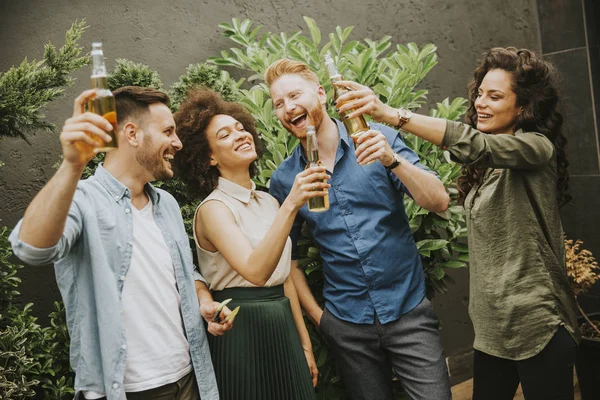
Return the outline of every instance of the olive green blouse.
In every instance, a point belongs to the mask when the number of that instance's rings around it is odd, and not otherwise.
[[[540,133],[525,133],[520,130],[513,135],[505,134],[493,135],[483,133],[463,123],[448,121],[442,146],[449,151],[454,161],[487,169],[483,183],[472,188],[465,199],[470,260],[470,290],[469,313],[474,326],[475,335],[474,348],[491,355],[513,360],[523,360],[536,355],[546,346],[560,326],[564,326],[577,342],[580,337],[576,316],[575,298],[566,274],[563,232],[557,201],[557,165],[555,149],[550,140]]]

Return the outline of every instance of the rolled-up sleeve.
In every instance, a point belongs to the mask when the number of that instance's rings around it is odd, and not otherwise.
[[[20,240],[19,235],[22,224],[22,220],[20,220],[12,232],[9,237],[13,252],[19,259],[28,264],[33,265],[41,265],[46,264],[52,260],[58,251],[59,244],[58,243],[54,246],[47,248],[38,248],[30,245]]]
[[[539,133],[524,133],[519,131],[515,135],[503,134],[487,134],[479,131],[466,124],[448,120],[442,144],[442,148],[448,150],[453,160],[462,164],[472,165],[478,168],[532,169],[542,166],[549,162],[554,153],[554,146],[547,137]]]
[[[405,143],[400,133],[392,128],[379,124],[374,124],[373,128],[383,133],[394,152],[398,154],[407,162],[423,170],[439,177],[437,174],[422,163],[418,155],[409,147]],[[412,194],[400,180],[393,171],[387,171],[388,176],[396,190],[401,191],[405,193],[412,198]]]
[[[9,238],[14,254],[25,263],[32,265],[44,265],[55,261],[65,256],[79,237],[82,229],[82,214],[75,201],[71,205],[63,233],[56,245],[46,248],[41,248],[35,247],[19,239],[23,219],[20,220],[10,235]]]

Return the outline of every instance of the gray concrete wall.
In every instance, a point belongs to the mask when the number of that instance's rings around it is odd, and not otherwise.
[[[90,26],[82,40],[86,45],[99,40],[103,42],[110,69],[115,58],[125,58],[150,65],[160,73],[166,86],[172,84],[190,63],[200,62],[232,46],[233,42],[221,36],[218,22],[229,22],[232,17],[249,18],[273,32],[306,29],[302,15],[313,17],[325,35],[337,26],[355,25],[353,38],[392,36],[395,43],[415,42],[420,45],[435,43],[439,49],[439,64],[430,74],[423,86],[431,90],[430,101],[440,101],[446,97],[466,96],[466,86],[478,56],[490,47],[512,45],[540,50],[535,0],[369,0],[363,1],[269,0],[174,0],[170,1],[112,0],[99,1],[79,0],[0,0],[0,70],[4,71],[24,58],[41,58],[44,43],[49,40],[60,46],[66,30],[74,20],[85,17]],[[31,138],[32,147],[17,139],[0,140],[0,159],[7,165],[0,169],[0,223],[13,226],[22,215],[28,203],[51,176],[60,151],[58,139],[53,135],[41,132]],[[457,283],[450,287],[450,293],[436,298],[435,303],[443,324],[443,339],[447,354],[451,356],[470,351],[472,332],[466,311],[468,296],[468,274],[467,270],[453,272]],[[52,268],[48,267],[27,269],[23,274],[23,301],[34,301],[37,314],[46,315],[57,296]],[[59,125],[70,115],[73,97],[88,87],[89,70],[83,70],[76,74],[78,80],[74,87],[68,90],[65,98],[52,103],[47,111],[48,118]]]
[[[584,242],[583,247],[589,250],[600,260],[600,237],[597,232],[600,219],[599,199],[600,193],[600,52],[600,4],[597,0],[538,0],[539,20],[543,55],[557,67],[562,77],[562,91],[565,115],[565,131],[568,138],[568,150],[571,193],[573,197],[572,203],[564,207],[561,212],[564,230],[570,239],[580,239]],[[600,312],[600,281],[589,292],[578,297],[585,312]]]

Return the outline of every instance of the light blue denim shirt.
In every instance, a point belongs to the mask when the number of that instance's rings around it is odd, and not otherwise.
[[[64,232],[58,243],[50,248],[35,248],[19,240],[19,233],[22,221],[17,224],[10,237],[15,255],[28,264],[39,265],[54,262],[56,278],[66,309],[67,323],[71,339],[70,354],[71,365],[76,374],[75,391],[88,390],[106,394],[108,400],[120,400],[123,396],[123,385],[127,347],[123,322],[121,298],[124,284],[131,261],[133,232],[130,191],[100,165],[93,176],[79,183],[71,205]],[[147,183],[145,190],[153,203],[154,218],[162,232],[173,262],[178,290],[181,297],[181,315],[202,400],[218,400],[219,396],[206,337],[205,327],[201,318],[194,283],[195,279],[205,281],[195,269],[187,236],[178,204],[170,194]]]

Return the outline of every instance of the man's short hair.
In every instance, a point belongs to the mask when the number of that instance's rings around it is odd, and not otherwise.
[[[275,62],[269,66],[265,73],[265,80],[267,85],[270,86],[280,77],[287,74],[296,74],[302,76],[303,78],[314,82],[320,84],[317,74],[305,63],[284,58]]]
[[[137,122],[142,122],[138,120],[148,111],[150,105],[158,103],[162,103],[168,107],[170,106],[170,100],[167,94],[156,89],[144,87],[132,86],[126,86],[116,89],[113,93],[116,104],[116,108],[119,124],[125,123],[133,120]]]

